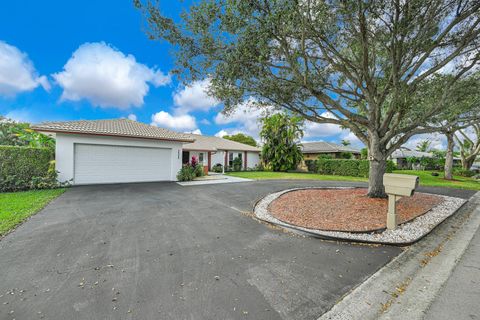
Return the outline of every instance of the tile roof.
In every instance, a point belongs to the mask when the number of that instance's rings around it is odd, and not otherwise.
[[[153,126],[143,123],[127,119],[113,119],[111,120],[87,120],[56,122],[45,122],[37,125],[33,125],[32,128],[37,131],[47,132],[70,133],[87,134],[113,136],[129,137],[162,140],[192,142],[195,140],[189,135]]]
[[[349,147],[338,144],[327,142],[321,141],[317,141],[319,142],[305,142],[301,144],[301,148],[303,153],[334,153],[343,152],[360,153],[360,151]]]
[[[417,150],[410,150],[405,148],[401,148],[396,150],[392,153],[391,158],[395,159],[400,158],[407,158],[411,157],[420,158],[424,157],[425,158],[433,158],[433,154],[432,153],[416,151]]]
[[[224,150],[241,151],[245,151],[260,152],[260,148],[229,140],[218,137],[212,136],[208,136],[193,134],[189,134],[190,137],[195,140],[195,142],[186,144],[182,148],[186,150],[211,151]]]

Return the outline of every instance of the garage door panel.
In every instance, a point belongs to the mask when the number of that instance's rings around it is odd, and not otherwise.
[[[170,175],[171,171],[171,149],[136,147],[99,145],[75,144],[74,181],[75,184],[115,183],[128,182],[163,181],[171,179]]]

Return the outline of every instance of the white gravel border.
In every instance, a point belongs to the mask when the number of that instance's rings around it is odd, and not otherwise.
[[[381,232],[356,233],[316,230],[292,225],[279,220],[272,216],[267,209],[270,203],[282,195],[289,192],[297,190],[314,189],[354,189],[351,187],[304,187],[302,188],[293,188],[270,194],[257,202],[254,209],[254,213],[258,219],[284,227],[298,230],[322,237],[344,240],[373,243],[392,244],[401,244],[403,245],[410,244],[419,240],[426,235],[438,225],[457,211],[467,200],[459,198],[433,194],[436,196],[443,197],[444,201],[419,217],[411,221],[398,226],[395,230],[385,230]]]

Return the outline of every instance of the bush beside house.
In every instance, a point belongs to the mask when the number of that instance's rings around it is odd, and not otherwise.
[[[40,148],[20,146],[6,146],[2,145],[0,148],[0,192],[17,191],[31,189],[38,189],[53,188],[58,186],[57,179],[57,174],[54,165],[54,155],[51,148]]]
[[[191,162],[183,165],[182,167],[177,174],[177,180],[180,181],[192,181],[194,178],[203,176],[204,174],[204,169],[202,165],[200,164],[195,156],[192,156]]]
[[[369,173],[369,160],[345,159],[337,159],[319,158],[319,159],[306,162],[307,167],[309,172],[313,172],[321,174],[330,175],[348,176],[359,177],[368,177]],[[395,164],[391,161],[387,161],[387,172],[392,172],[395,168]]]

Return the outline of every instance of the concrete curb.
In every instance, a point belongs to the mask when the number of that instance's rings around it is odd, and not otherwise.
[[[320,317],[319,320],[336,319],[422,319],[425,313],[448,278],[468,246],[476,231],[480,226],[480,192],[477,192],[457,213],[435,229],[431,234],[402,253],[347,295],[329,311]]]

